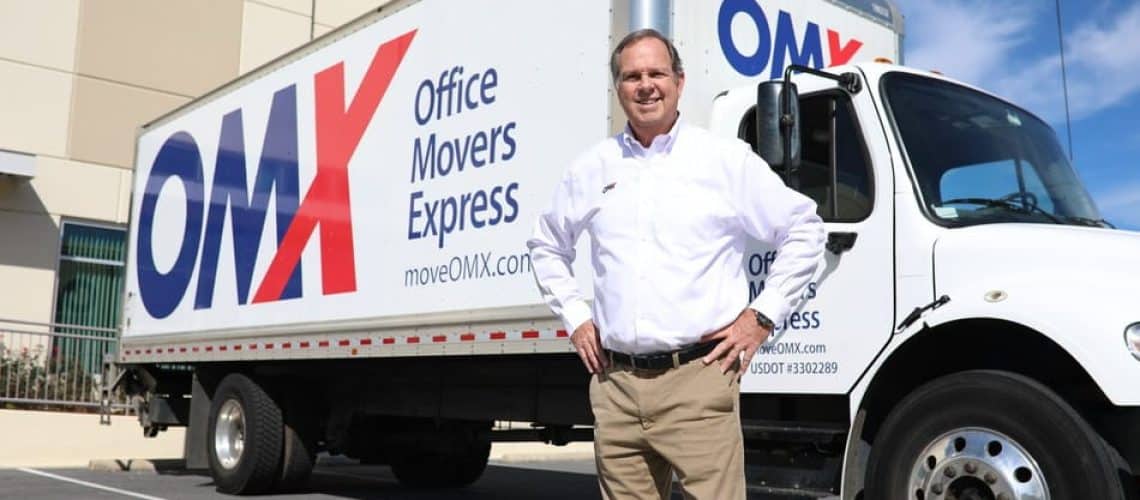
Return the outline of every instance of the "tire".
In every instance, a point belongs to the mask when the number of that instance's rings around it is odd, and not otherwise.
[[[888,416],[874,442],[869,459],[865,499],[902,500],[955,498],[962,499],[1027,498],[1125,500],[1115,461],[1101,438],[1071,406],[1042,384],[1023,376],[999,371],[970,371],[945,376],[925,385],[908,395]]]
[[[209,465],[218,492],[229,494],[256,494],[269,491],[274,485],[279,473],[283,449],[283,436],[282,413],[275,401],[254,381],[242,374],[230,374],[223,379],[216,390],[212,401],[207,436]]]
[[[455,429],[440,429],[442,439],[450,441],[447,446],[442,446],[437,449],[415,449],[405,450],[392,459],[391,468],[398,481],[405,486],[416,488],[457,488],[466,486],[476,481],[483,473],[487,465],[491,446],[490,441],[481,431],[482,426],[468,426]]]
[[[283,450],[280,474],[274,489],[279,492],[295,492],[305,487],[316,463],[317,441],[315,437],[316,429],[309,418],[303,414],[291,415],[287,414],[284,419],[283,432]]]

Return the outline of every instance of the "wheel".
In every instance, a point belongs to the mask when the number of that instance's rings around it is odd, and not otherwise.
[[[1027,377],[1001,371],[969,371],[942,377],[912,392],[889,414],[873,444],[870,454],[865,498],[889,500],[1060,500],[1081,498],[1107,500],[1125,500],[1113,457],[1104,442],[1072,407],[1046,387]]]
[[[208,427],[208,455],[211,472],[218,491],[229,494],[253,494],[265,492],[272,488],[277,479],[283,451],[283,430],[281,410],[271,397],[257,384],[245,375],[231,373],[222,380],[213,397]]]
[[[482,430],[490,427],[474,425],[440,429],[438,439],[421,440],[421,444],[434,442],[442,446],[425,445],[404,450],[392,458],[391,465],[393,473],[402,485],[419,488],[456,488],[469,485],[479,478],[487,465],[491,447],[489,438]]]

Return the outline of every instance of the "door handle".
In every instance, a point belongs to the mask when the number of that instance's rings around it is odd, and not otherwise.
[[[834,254],[839,255],[853,248],[857,238],[857,233],[853,232],[828,232],[827,237],[826,249]]]

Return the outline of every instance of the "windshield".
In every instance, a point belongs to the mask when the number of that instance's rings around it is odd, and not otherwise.
[[[1097,209],[1064,155],[1051,128],[1034,116],[1006,102],[949,82],[903,73],[892,73],[884,79],[883,87],[892,117],[897,127],[927,209],[935,220],[953,226],[1000,222],[1027,222],[1102,225]]]

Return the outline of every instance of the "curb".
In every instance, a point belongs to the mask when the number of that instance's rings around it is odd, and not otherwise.
[[[594,456],[593,442],[576,442],[561,446],[539,443],[493,443],[490,460],[507,463],[570,460],[592,460]]]

